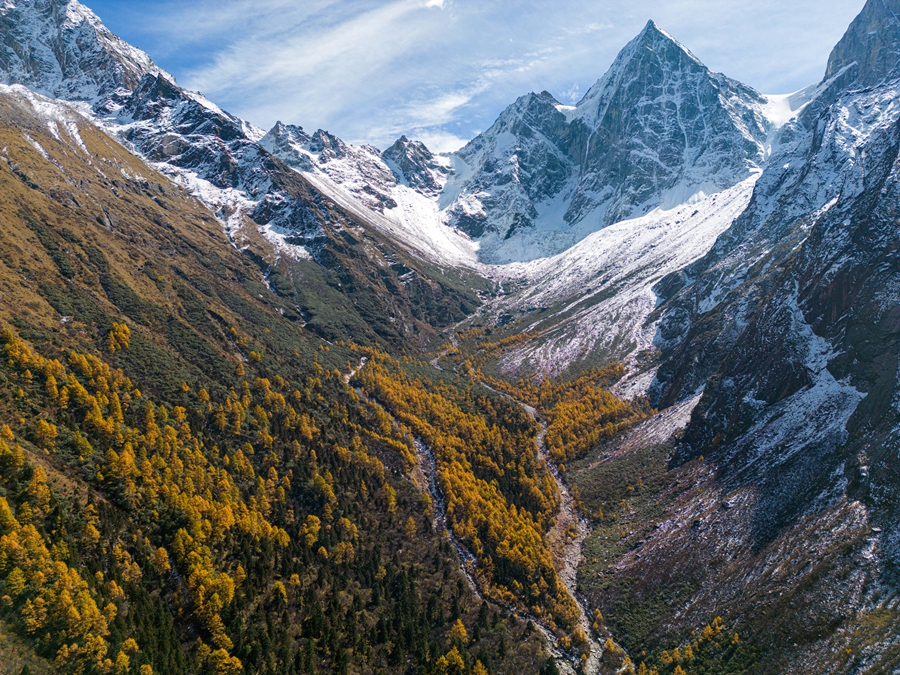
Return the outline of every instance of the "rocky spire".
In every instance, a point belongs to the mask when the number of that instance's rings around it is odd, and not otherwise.
[[[837,83],[842,86],[868,87],[896,77],[900,74],[900,0],[869,0],[832,51],[828,63],[825,80],[839,77]]]
[[[642,85],[663,77],[668,72],[684,70],[702,72],[706,72],[706,68],[689,50],[660,28],[654,21],[650,20],[639,34],[621,50],[607,72],[591,88],[576,106],[580,108],[599,107],[597,114],[602,115],[603,101],[610,90],[625,86],[630,82]]]
[[[401,136],[396,142],[382,153],[382,159],[386,161],[398,178],[406,182],[408,186],[423,194],[430,196],[435,196],[439,194],[445,181],[445,177],[449,170],[444,166],[437,162],[435,157],[421,141],[410,140],[405,136]]]
[[[694,54],[650,20],[638,36],[623,48],[608,71],[579,102],[573,117],[583,122],[588,132],[584,155],[573,158],[581,164],[583,176],[564,219],[573,225],[605,208],[599,216],[605,225],[637,215],[657,205],[665,193],[675,188],[689,190],[704,183],[704,191],[724,189],[745,178],[753,167],[764,162],[764,144],[769,126],[758,110],[764,99],[750,87],[710,71]]]

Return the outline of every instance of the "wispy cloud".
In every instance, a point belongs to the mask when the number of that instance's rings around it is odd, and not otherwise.
[[[185,85],[202,91],[223,107],[259,125],[268,126],[278,119],[311,128],[324,127],[347,139],[384,146],[403,133],[449,149],[490,125],[505,106],[526,92],[548,90],[563,102],[573,103],[602,75],[620,49],[652,17],[711,67],[767,92],[785,92],[800,88],[821,78],[829,51],[865,0],[755,0],[754,4],[703,0],[637,0],[627,4],[606,0],[559,0],[551,4],[529,0],[216,0],[151,0],[127,5],[117,0],[99,0],[93,5],[103,17],[107,7],[118,19],[111,27],[129,40],[132,36]]]
[[[559,100],[566,103],[575,104],[583,97],[584,92],[578,83],[574,83],[569,87],[559,92]]]
[[[458,110],[469,103],[474,97],[487,89],[489,85],[486,80],[467,89],[440,95],[436,98],[429,99],[419,102],[412,102],[399,111],[409,122],[418,127],[429,127],[447,124],[454,119]]]
[[[217,100],[240,102],[241,114],[268,124],[275,117],[308,124],[322,125],[345,114],[349,105],[357,109],[367,107],[365,102],[395,94],[397,85],[414,88],[407,61],[416,56],[447,23],[446,0],[395,0],[361,12],[335,12],[332,3],[320,3],[318,10],[281,11],[280,2],[271,0],[270,11],[279,13],[218,51],[209,62],[188,71],[182,79],[187,86],[198,89]],[[439,97],[417,105],[399,106],[411,113],[405,124],[417,126],[446,123],[448,112],[468,101],[472,93],[441,93]]]
[[[429,27],[423,25],[411,26],[404,20],[409,14],[426,9],[426,5],[406,0],[400,0],[366,12],[338,25],[311,34],[307,31],[296,33],[283,27],[271,28],[241,39],[217,54],[212,65],[187,74],[189,81],[214,93],[227,94],[232,91],[243,91],[266,87],[277,87],[304,78],[340,73],[342,85],[350,85],[383,68],[414,44],[422,31]],[[404,31],[387,39],[397,25],[407,23]]]

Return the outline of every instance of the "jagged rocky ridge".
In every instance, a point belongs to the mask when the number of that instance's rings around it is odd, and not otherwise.
[[[450,222],[482,240],[484,255],[494,261],[527,260],[559,253],[590,233],[615,222],[643,215],[655,208],[679,204],[698,194],[722,191],[745,179],[766,160],[766,141],[773,124],[765,115],[766,99],[751,88],[709,70],[686,49],[651,21],[620,53],[610,68],[575,107],[562,105],[548,93],[525,95],[504,111],[492,127],[455,155],[464,166],[445,194]]]
[[[457,153],[443,157],[433,155],[423,144],[402,138],[384,152],[368,146],[352,146],[322,129],[310,135],[299,127],[278,123],[268,134],[224,112],[199,95],[182,90],[144,54],[113,36],[88,9],[76,3],[35,1],[11,4],[3,16],[12,28],[5,35],[6,60],[0,63],[7,83],[19,83],[51,96],[86,102],[138,151],[158,164],[173,167],[188,184],[196,176],[210,185],[192,183],[193,191],[217,211],[249,213],[271,240],[287,234],[295,241],[315,237],[315,227],[304,209],[272,184],[268,157],[273,155],[312,180],[318,190],[366,218],[396,244],[436,262],[473,267],[477,259],[492,262],[532,259],[558,253],[605,225],[736,185],[763,163],[773,125],[765,113],[766,99],[744,85],[707,70],[692,54],[651,22],[620,54],[610,69],[575,108],[561,105],[547,93],[527,95],[508,108],[491,128]],[[479,252],[469,238],[479,239]]]
[[[702,393],[681,440],[670,457],[670,467],[687,467],[703,455],[704,469],[694,469],[693,495],[670,508],[666,532],[648,535],[641,548],[643,564],[659,568],[649,576],[633,558],[622,562],[623,583],[635,583],[645,599],[683,582],[695,588],[690,608],[660,619],[683,631],[705,615],[742,616],[741,622],[765,637],[768,651],[761,663],[767,672],[833,672],[844,648],[854,653],[849,672],[894,672],[898,664],[896,631],[866,623],[895,605],[900,558],[900,488],[895,467],[900,445],[900,270],[897,203],[900,196],[900,56],[900,4],[894,0],[870,0],[831,55],[827,72],[812,101],[780,133],[779,144],[756,184],[748,209],[723,233],[706,257],[659,282],[656,343],[664,357],[650,391],[655,405],[664,408]]]
[[[111,33],[90,10],[76,2],[61,0],[33,0],[29,2],[5,2],[0,9],[0,82],[7,84],[22,84],[37,92],[53,98],[93,102],[105,96],[130,92],[145,74],[162,74],[171,80],[175,80],[156,66],[147,54],[129,45]]]

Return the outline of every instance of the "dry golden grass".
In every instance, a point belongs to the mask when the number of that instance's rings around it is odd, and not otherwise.
[[[61,318],[40,292],[41,284],[62,282],[59,268],[28,223],[28,218],[54,233],[74,231],[85,245],[99,249],[109,262],[109,274],[125,283],[140,297],[175,315],[179,313],[178,296],[146,275],[143,269],[157,265],[180,268],[188,275],[210,276],[197,259],[208,256],[238,277],[259,276],[253,265],[229,244],[221,227],[205,207],[179,190],[98,129],[71,112],[71,120],[84,143],[84,149],[60,124],[53,135],[45,118],[37,115],[28,99],[4,95],[0,100],[0,318],[18,317],[30,325],[58,332]],[[114,314],[119,312],[105,300],[96,271],[81,262],[83,246],[64,243],[60,254],[76,270],[72,279],[64,283],[89,287],[98,304]],[[28,139],[41,146],[50,161]],[[158,342],[160,336],[146,335]],[[222,307],[225,316],[232,314]]]
[[[19,675],[26,665],[33,675],[52,675],[54,671],[48,662],[35,654],[32,648],[21,638],[14,633],[6,622],[0,619],[0,675]]]

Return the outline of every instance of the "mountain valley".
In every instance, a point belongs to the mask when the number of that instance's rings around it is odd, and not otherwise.
[[[280,122],[265,132],[181,86],[144,53],[115,36],[78,0],[9,0],[0,7],[0,596],[0,673],[521,674],[900,673],[900,229],[900,1],[869,0],[832,52],[821,81],[792,95],[768,96],[708,68],[651,20],[575,107],[546,93],[522,95],[458,152],[440,154],[403,135],[384,151]]]

